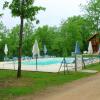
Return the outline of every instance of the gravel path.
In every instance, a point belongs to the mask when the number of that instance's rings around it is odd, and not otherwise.
[[[42,92],[38,95],[34,96],[33,95],[21,97],[20,97],[15,100],[100,100],[100,73],[97,73],[97,74],[90,77],[75,81],[71,83],[66,84],[62,86],[51,89],[47,89],[46,91]]]

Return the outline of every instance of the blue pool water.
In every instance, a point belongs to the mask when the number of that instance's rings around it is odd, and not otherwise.
[[[38,65],[47,65],[56,64],[60,64],[62,62],[63,58],[44,58],[42,59],[38,59],[37,62]],[[25,65],[36,65],[36,60],[34,59],[30,61],[23,61],[22,64]],[[74,60],[74,58],[66,58],[66,62],[68,63],[72,63]]]

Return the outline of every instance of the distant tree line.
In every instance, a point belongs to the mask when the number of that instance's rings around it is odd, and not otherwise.
[[[65,52],[66,57],[67,56],[71,55],[71,52],[74,52],[75,44],[76,41],[78,40],[80,44],[81,48],[81,51],[86,50],[87,50],[87,40],[91,31],[91,27],[88,22],[84,17],[78,16],[73,16],[62,22],[60,23],[62,24],[58,27],[50,27],[47,25],[40,27],[39,27],[36,29],[33,28],[31,23],[29,22],[25,23],[24,27],[23,38],[22,56],[32,56],[32,47],[36,38],[38,41],[41,54],[42,56],[43,54],[43,49],[44,45],[46,45],[48,52],[47,54],[53,56],[63,56]],[[8,46],[9,51],[8,54],[9,58],[16,57],[17,57],[18,53],[18,40],[19,25],[17,25],[10,30],[7,30],[4,26],[2,22],[0,22],[0,56],[2,60],[4,56],[4,45],[7,44]],[[6,30],[8,31],[5,31]],[[65,50],[67,51],[64,51]]]
[[[41,54],[42,56],[43,54],[43,48],[45,44],[46,46],[48,51],[47,54],[51,56],[70,56],[72,51],[73,52],[74,52],[75,46],[76,41],[79,41],[81,52],[86,51],[88,46],[88,42],[87,40],[91,34],[92,32],[99,31],[100,21],[100,1],[98,0],[90,0],[87,5],[84,6],[85,14],[81,16],[74,16],[70,17],[67,19],[62,21],[59,27],[53,26],[55,27],[51,27],[47,25],[40,27],[34,29],[33,24],[30,22],[29,21],[24,24],[23,32],[22,51],[22,56],[32,56],[32,47],[36,38],[38,41]],[[9,30],[3,25],[2,20],[0,23],[0,60],[3,60],[4,56],[5,56],[4,51],[4,45],[7,44],[9,49],[8,56],[10,58],[19,56],[18,55],[18,42],[19,38],[18,34],[20,30],[20,26],[18,25]]]

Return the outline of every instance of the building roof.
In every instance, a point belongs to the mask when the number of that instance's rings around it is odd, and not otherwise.
[[[91,35],[88,40],[89,41],[99,34],[100,33],[95,33]]]

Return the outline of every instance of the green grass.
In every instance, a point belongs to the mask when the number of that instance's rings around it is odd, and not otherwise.
[[[86,69],[95,70],[96,70],[100,72],[100,63],[96,63],[98,64],[94,64],[86,66]]]
[[[11,97],[21,96],[23,95],[34,94],[40,92],[48,87],[50,87],[62,85],[66,83],[71,82],[75,80],[80,79],[84,77],[85,77],[92,75],[88,73],[74,72],[70,72],[70,73],[65,75],[62,73],[56,74],[58,73],[50,73],[36,72],[32,72],[22,71],[22,78],[18,79],[16,77],[16,71],[8,70],[0,70],[0,100],[10,100]],[[100,64],[97,64],[93,65],[87,66],[88,69],[94,69],[100,71]]]
[[[100,55],[96,54],[92,54],[92,55],[87,54],[83,54],[83,57],[98,57]]]

